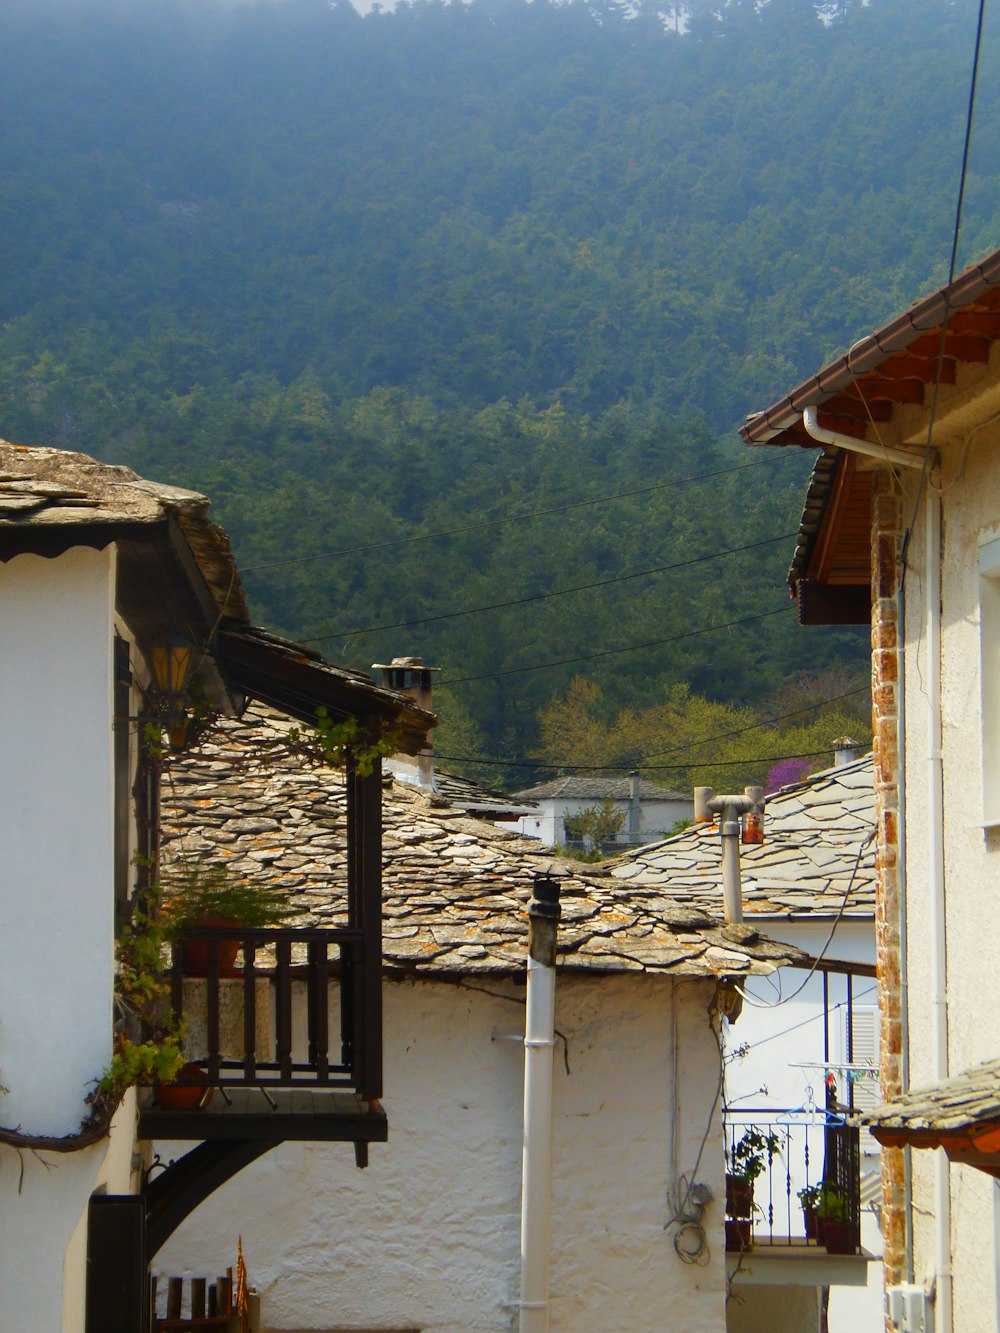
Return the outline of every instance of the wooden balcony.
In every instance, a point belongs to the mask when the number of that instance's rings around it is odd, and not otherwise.
[[[143,1095],[138,1130],[143,1138],[259,1140],[302,1139],[352,1141],[360,1147],[386,1138],[386,1118],[377,1101],[381,1094],[381,958],[372,954],[369,936],[361,927],[252,929],[218,925],[189,930],[174,944],[170,980],[172,1009],[186,1018],[184,1053],[194,1068],[165,1090],[164,1101],[174,1089],[191,1089],[190,1100],[204,1092],[201,1106],[175,1107],[159,1105],[155,1090]]]

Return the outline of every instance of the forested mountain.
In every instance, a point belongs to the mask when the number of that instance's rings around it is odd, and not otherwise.
[[[453,746],[518,759],[538,743],[538,711],[586,670],[609,710],[649,708],[679,681],[713,699],[754,704],[799,670],[864,659],[861,633],[794,630],[782,586],[807,458],[741,454],[733,424],[946,275],[975,23],[973,0],[791,0],[661,3],[421,0],[361,16],[344,0],[228,6],[192,0],[8,4],[0,20],[0,395],[0,433],[15,440],[81,449],[208,492],[235,541],[256,615],[354,666],[413,651],[448,669]],[[995,245],[1000,156],[997,43],[987,31],[961,254],[970,259]],[[456,610],[536,598],[585,584],[586,590],[443,620]],[[662,488],[593,506],[561,507],[655,486]],[[703,636],[691,631],[771,613],[766,618]],[[499,521],[557,508],[528,522]]]

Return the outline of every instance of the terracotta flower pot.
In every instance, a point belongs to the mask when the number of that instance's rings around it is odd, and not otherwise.
[[[726,1251],[732,1253],[744,1253],[750,1251],[753,1247],[752,1224],[751,1219],[727,1219],[725,1225]]]
[[[727,1173],[726,1178],[726,1214],[732,1218],[744,1219],[752,1217],[754,1191],[753,1182]]]
[[[828,1253],[835,1254],[853,1254],[856,1249],[854,1226],[851,1221],[837,1221],[827,1218],[822,1220],[822,1239]]]
[[[182,1066],[178,1077],[181,1082],[175,1083],[155,1084],[153,1088],[153,1100],[162,1109],[177,1111],[191,1111],[205,1108],[211,1102],[215,1089],[207,1084],[206,1071],[199,1064],[189,1063]]]
[[[803,1208],[803,1213],[806,1240],[818,1241],[818,1231],[817,1233],[818,1219],[815,1209],[811,1208]]]
[[[211,945],[207,939],[186,939],[183,944],[184,956],[184,975],[191,977],[202,978],[208,976],[211,956]],[[223,938],[218,941],[219,977],[231,977],[236,974],[235,961],[240,949],[240,940],[236,938]],[[242,929],[243,923],[234,919],[214,918],[198,922],[199,926],[219,927],[224,926]]]

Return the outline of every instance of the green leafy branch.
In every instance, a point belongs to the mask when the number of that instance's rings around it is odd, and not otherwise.
[[[356,717],[350,717],[341,722],[335,722],[323,704],[317,710],[316,722],[311,729],[291,728],[288,733],[288,744],[298,753],[315,761],[342,768],[350,762],[361,777],[370,776],[377,761],[399,751],[402,732],[401,722],[392,725],[376,724],[374,732],[370,729],[364,730]]]
[[[186,1020],[171,1013],[168,1002],[169,988],[164,971],[164,951],[176,931],[176,925],[167,917],[153,917],[138,912],[131,923],[125,925],[116,942],[115,1021],[115,1050],[110,1063],[100,1076],[91,1099],[96,1106],[113,1103],[133,1084],[154,1081],[164,1083],[175,1080],[184,1063],[182,1044]]]

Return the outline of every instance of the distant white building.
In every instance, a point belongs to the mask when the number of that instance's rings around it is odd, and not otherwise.
[[[672,832],[680,821],[691,820],[693,813],[693,796],[639,778],[637,773],[627,778],[587,777],[559,777],[514,794],[513,801],[537,806],[539,812],[522,815],[517,824],[518,831],[524,836],[534,838],[552,846],[567,845],[566,820],[609,799],[623,819],[614,842],[621,845],[638,845],[660,840]]]
[[[850,1162],[850,1187],[860,1213],[861,1253],[834,1256],[806,1240],[797,1191],[824,1178],[840,1148],[827,1136],[829,1104],[867,1109],[878,1102],[879,1023],[875,971],[875,824],[872,756],[841,764],[783,788],[768,798],[763,843],[741,846],[744,924],[803,950],[810,960],[821,960],[812,973],[797,966],[766,978],[750,976],[739,986],[745,997],[739,1020],[727,1028],[723,1117],[728,1148],[752,1127],[777,1136],[782,1145],[756,1186],[753,1251],[728,1256],[732,1297],[727,1306],[727,1333],[812,1333],[827,1327],[831,1333],[873,1332],[881,1326],[882,1244],[873,1204],[879,1195],[880,1153],[870,1134],[860,1135],[859,1156]],[[676,902],[718,916],[722,911],[721,842],[718,825],[699,823],[663,843],[640,848],[607,865],[627,893],[645,892],[651,910],[667,913]],[[829,1120],[833,1138],[846,1135],[838,1111]]]
[[[362,1173],[338,1146],[288,1141],[238,1174],[180,1226],[157,1260],[163,1276],[220,1272],[239,1235],[260,1296],[265,1329],[421,1331],[425,1333],[509,1333],[518,1323],[526,905],[535,878],[553,864],[542,845],[470,816],[411,781],[395,781],[384,790],[385,1101],[390,1141]],[[802,960],[796,949],[730,935],[717,915],[674,903],[665,911],[606,874],[575,866],[561,880],[553,1112],[552,1266],[549,1308],[552,1333],[664,1328],[724,1333],[727,1278],[723,1241],[724,1155],[720,1104],[719,995],[732,977],[773,976],[783,963]],[[168,857],[200,848],[285,889],[298,926],[344,912],[345,855],[339,850],[346,798],[343,774],[271,758],[268,719],[251,714],[173,766],[165,818]],[[683,1203],[692,1219],[682,1255],[671,1218]],[[248,759],[233,773],[218,760],[245,747]],[[700,1184],[697,1200],[687,1197],[684,1180]]]

